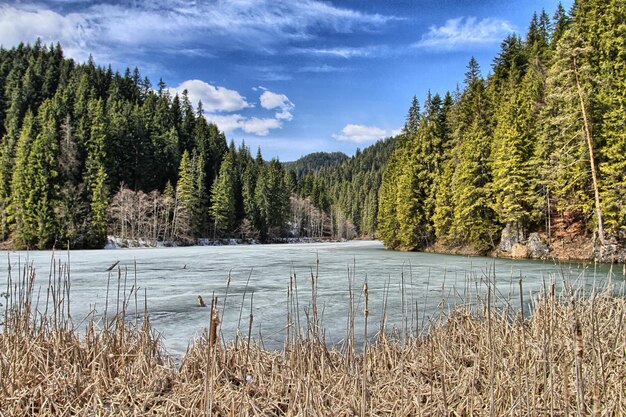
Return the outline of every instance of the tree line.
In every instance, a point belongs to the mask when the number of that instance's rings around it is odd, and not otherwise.
[[[260,148],[254,158],[246,145],[227,144],[225,135],[205,119],[201,102],[194,107],[186,92],[172,96],[163,80],[155,87],[136,68],[121,74],[95,64],[91,58],[84,65],[65,58],[60,45],[44,45],[39,41],[32,45],[21,44],[11,49],[0,49],[0,239],[7,248],[49,248],[55,246],[82,248],[102,248],[109,233],[125,239],[146,239],[193,245],[200,238],[236,237],[266,241],[292,236],[332,236],[345,219],[334,217],[312,204],[309,196],[296,193],[296,176],[276,159],[264,161]],[[293,212],[301,212],[306,205],[306,213],[294,217]]]
[[[46,46],[39,41],[32,45],[21,44],[11,49],[0,48],[0,238],[4,247],[41,249],[56,246],[79,248],[98,248],[104,246],[108,235],[130,240],[162,241],[174,244],[195,244],[200,239],[236,238],[266,242],[292,237],[351,238],[359,234],[350,217],[331,199],[320,179],[313,187],[311,173],[352,160],[343,154],[316,154],[291,164],[283,164],[276,159],[264,161],[260,147],[254,156],[244,142],[238,148],[214,125],[205,119],[201,102],[192,105],[186,91],[173,95],[161,79],[155,88],[147,77],[142,77],[138,69],[127,69],[124,74],[96,65],[91,57],[84,65],[65,58],[60,44]]]
[[[525,37],[512,34],[501,43],[501,50],[494,60],[491,74],[484,79],[474,57],[469,62],[462,88],[444,95],[428,93],[422,109],[415,98],[410,108],[402,134],[384,172],[379,194],[378,233],[389,248],[422,249],[435,244],[451,247],[465,246],[484,253],[498,245],[503,227],[508,227],[520,242],[532,232],[540,233],[546,240],[576,236],[592,236],[600,246],[623,241],[626,237],[626,15],[626,5],[623,1],[577,0],[569,13],[560,4],[552,18],[544,11],[533,16]]]
[[[626,46],[626,7],[621,1],[577,0],[569,13],[560,5],[552,17],[544,11],[533,16],[525,37],[510,35],[502,43],[489,75],[484,79],[475,58],[470,60],[462,86],[443,95],[428,93],[422,107],[414,97],[401,135],[383,140],[353,155],[316,153],[289,164],[264,160],[259,148],[254,156],[244,143],[237,148],[217,127],[205,120],[201,103],[192,104],[186,92],[173,96],[162,80],[155,86],[135,68],[121,74],[95,64],[91,58],[84,65],[65,58],[60,45],[21,45],[0,52],[0,239],[5,247],[25,248],[74,247],[102,247],[109,233],[122,238],[192,244],[200,238],[237,238],[268,241],[290,237],[380,237],[390,248],[423,249],[432,245],[471,247],[475,252],[486,252],[497,246],[504,227],[520,242],[534,232],[546,239],[592,235],[598,243],[621,243],[626,237]]]

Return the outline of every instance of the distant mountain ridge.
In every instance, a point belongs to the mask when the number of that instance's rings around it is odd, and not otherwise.
[[[310,173],[315,173],[320,171],[321,169],[340,165],[349,159],[347,155],[341,152],[316,152],[304,156],[294,161],[283,163],[284,167],[294,171],[298,179]]]

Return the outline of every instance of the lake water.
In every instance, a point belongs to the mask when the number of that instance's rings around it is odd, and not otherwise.
[[[251,302],[253,315],[252,336],[269,348],[280,348],[284,340],[289,308],[287,293],[292,275],[296,277],[298,299],[292,298],[292,333],[298,324],[296,310],[299,314],[301,328],[306,326],[306,313],[311,301],[311,273],[316,274],[318,260],[317,303],[327,341],[335,344],[345,340],[352,289],[355,317],[355,333],[362,336],[364,302],[363,287],[367,280],[369,291],[369,336],[377,331],[386,298],[387,327],[415,328],[424,323],[424,318],[449,310],[456,304],[468,302],[485,296],[487,279],[495,279],[499,302],[519,306],[518,278],[522,277],[525,302],[554,279],[560,289],[564,280],[580,288],[601,287],[609,275],[623,291],[624,280],[622,266],[526,261],[420,253],[389,252],[378,241],[354,241],[340,243],[124,249],[62,252],[4,252],[4,261],[0,262],[0,292],[6,288],[9,262],[16,280],[18,267],[30,263],[37,271],[36,289],[41,287],[40,298],[45,299],[51,260],[70,265],[72,318],[79,329],[84,327],[82,321],[92,309],[100,316],[104,311],[109,281],[109,317],[114,310],[117,296],[118,268],[128,292],[136,280],[139,290],[138,314],[142,315],[145,292],[152,326],[161,334],[168,352],[176,356],[183,354],[189,343],[210,325],[210,308],[197,308],[196,299],[200,294],[209,305],[213,296],[218,297],[218,306],[223,312],[221,331],[225,340],[233,340],[239,322],[242,334],[247,337]],[[135,313],[134,296],[127,307],[131,320]],[[118,265],[109,273],[106,269],[119,260]],[[224,303],[229,273],[230,281],[225,307]]]

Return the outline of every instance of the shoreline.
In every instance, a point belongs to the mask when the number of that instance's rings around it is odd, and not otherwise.
[[[104,321],[92,315],[84,324],[86,331],[81,334],[67,313],[64,299],[38,306],[29,273],[7,299],[5,326],[0,334],[0,364],[10,384],[0,384],[0,403],[8,414],[50,416],[62,414],[186,416],[227,415],[419,415],[548,414],[583,414],[622,415],[626,409],[625,397],[612,395],[623,390],[625,340],[622,336],[622,318],[626,310],[625,294],[609,286],[586,295],[573,288],[556,291],[554,283],[528,301],[530,309],[512,310],[505,305],[500,306],[495,283],[488,284],[493,298],[473,297],[450,311],[429,315],[427,328],[387,329],[385,321],[367,326],[368,288],[364,288],[365,311],[351,310],[347,326],[347,338],[342,345],[328,346],[325,341],[323,321],[318,315],[315,295],[303,328],[295,324],[299,313],[294,292],[288,294],[287,325],[290,329],[280,350],[267,350],[245,330],[232,341],[223,342],[220,337],[221,303],[211,303],[211,316],[202,335],[190,342],[188,350],[178,363],[165,351],[159,336],[151,327],[148,308],[140,321],[127,316],[125,305],[135,294],[123,292],[111,317]],[[60,280],[61,287],[51,289],[54,294],[70,293],[70,280]],[[355,326],[354,318],[365,315],[365,327]],[[360,350],[355,338],[360,336],[369,341]]]
[[[107,236],[107,242],[102,249],[110,250],[113,249],[136,248],[180,247],[213,246],[229,246],[248,245],[271,244],[276,244],[280,245],[285,244],[313,243],[332,242],[344,242],[349,241],[344,239],[340,240],[321,238],[288,238],[276,239],[270,242],[261,242],[255,239],[224,238],[220,239],[198,238],[195,244],[182,244],[170,241],[156,241],[145,239],[126,239],[113,236]],[[366,239],[369,240],[376,240],[374,239]]]

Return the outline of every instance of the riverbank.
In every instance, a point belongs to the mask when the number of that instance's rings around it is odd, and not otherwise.
[[[8,296],[4,324],[0,338],[0,404],[5,415],[103,415],[201,416],[212,415],[518,415],[624,415],[626,411],[626,339],[624,335],[625,298],[608,288],[584,298],[571,287],[559,295],[553,284],[536,298],[522,303],[527,310],[514,311],[489,288],[486,297],[468,301],[447,315],[445,309],[428,319],[428,329],[387,329],[384,318],[378,326],[365,320],[363,329],[348,325],[344,345],[328,346],[324,340],[323,324],[318,314],[317,297],[314,293],[300,330],[296,322],[299,311],[292,292],[288,294],[286,323],[288,330],[282,350],[265,350],[261,343],[249,338],[254,316],[244,317],[244,325],[235,340],[224,343],[220,337],[222,312],[215,302],[204,336],[193,341],[181,361],[174,361],[164,350],[158,335],[151,328],[148,309],[141,318],[129,319],[125,307],[138,298],[131,288],[101,318],[92,314],[80,333],[67,313],[64,294],[70,293],[70,280],[53,279],[48,303],[33,291],[34,271],[20,277]],[[352,295],[365,298],[365,311],[353,311],[353,315],[368,317],[368,290]],[[355,341],[357,333],[371,343],[360,349]]]
[[[575,262],[597,262],[610,264],[617,263],[626,263],[626,248],[614,241],[607,242],[603,245],[599,245],[592,237],[578,236],[573,237],[548,239],[545,234],[531,233],[527,239],[512,239],[508,236],[503,238],[500,244],[491,250],[480,249],[466,245],[449,245],[438,241],[424,249],[424,252],[471,256],[486,256],[499,258],[522,259],[533,259]]]
[[[196,246],[213,246],[236,245],[252,245],[261,244],[260,240],[252,239],[226,238],[220,239],[198,238],[194,243],[185,245],[174,241],[164,241],[144,239],[128,239],[115,236],[107,236],[107,242],[103,249],[138,248],[165,247]],[[300,238],[285,238],[275,239],[268,243],[277,244],[302,243],[337,242],[339,240],[316,238],[302,237]]]

